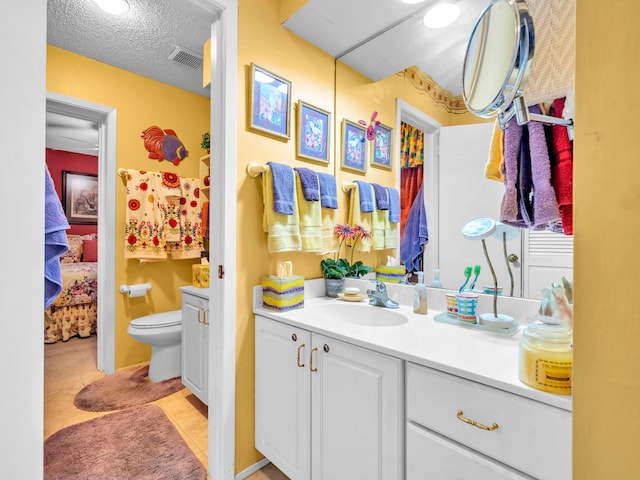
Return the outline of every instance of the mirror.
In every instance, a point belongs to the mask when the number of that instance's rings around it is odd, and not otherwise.
[[[519,125],[532,121],[563,125],[571,128],[572,121],[539,114],[530,113],[522,93],[532,65],[535,48],[535,34],[533,22],[525,0],[492,0],[480,15],[473,28],[466,50],[463,72],[463,97],[468,110],[481,118],[490,118],[497,117],[501,128],[505,129],[510,119],[515,116]]]

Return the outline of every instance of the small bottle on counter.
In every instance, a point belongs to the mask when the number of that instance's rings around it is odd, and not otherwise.
[[[558,322],[557,319],[540,316],[536,316],[529,320],[527,326],[523,331],[519,347],[519,377],[522,382],[532,387],[546,392],[563,395],[571,395],[572,385],[572,333],[569,325],[565,322]]]
[[[433,280],[431,284],[432,289],[433,288],[443,288],[442,282],[440,280],[440,270],[438,269],[434,269],[433,276]]]
[[[417,272],[418,279],[418,283],[414,286],[414,296],[413,309],[414,313],[422,314],[426,315],[428,313],[427,294],[426,286],[424,283],[424,272]]]

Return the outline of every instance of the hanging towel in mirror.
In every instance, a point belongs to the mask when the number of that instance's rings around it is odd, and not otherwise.
[[[302,191],[305,200],[310,201],[316,201],[320,200],[319,183],[318,174],[314,171],[310,169],[301,167],[298,167],[293,169],[297,174],[299,178]]]
[[[389,205],[388,194],[386,188],[376,183],[370,184],[373,186],[376,204],[376,208],[380,210],[389,210]]]
[[[357,188],[352,188],[350,190],[348,223],[352,226],[359,225],[365,230],[371,232],[372,226],[372,211],[366,212],[361,211],[361,204],[360,195],[361,191],[367,189]],[[361,238],[357,245],[359,251],[366,252],[370,252],[371,248],[371,239],[365,238]],[[365,184],[368,188],[370,196],[372,194],[372,189],[369,184],[365,182],[360,182]]]
[[[327,173],[319,172],[318,174],[319,183],[320,199],[322,208],[333,209],[338,209],[337,190],[335,176]]]
[[[47,166],[45,164],[45,231],[44,244],[45,248],[44,269],[44,308],[47,309],[60,293],[62,289],[62,282],[59,257],[68,250],[68,242],[65,230],[70,228],[62,206],[55,190],[54,184]]]
[[[370,184],[366,182],[358,180],[354,180],[353,184],[354,183],[358,186],[360,201],[360,210],[364,213],[368,213],[373,212],[374,208],[373,197],[373,192]]]

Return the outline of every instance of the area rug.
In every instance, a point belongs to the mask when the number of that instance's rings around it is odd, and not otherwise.
[[[180,376],[159,382],[151,382],[148,378],[148,366],[136,367],[108,375],[88,385],[78,392],[74,399],[74,403],[77,408],[88,411],[99,412],[117,410],[148,403],[172,394],[184,388]]]
[[[206,470],[181,437],[179,433],[160,407],[153,405],[145,405],[109,414],[65,428],[51,435],[44,443],[44,480],[101,479],[118,480],[131,479],[176,480],[180,479],[189,480],[206,479],[207,475]]]

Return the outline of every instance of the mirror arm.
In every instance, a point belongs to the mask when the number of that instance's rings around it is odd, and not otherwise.
[[[506,129],[510,119],[515,115],[519,125],[524,125],[531,121],[535,121],[547,124],[550,124],[566,126],[568,130],[569,138],[573,140],[573,120],[544,115],[530,113],[526,105],[524,97],[520,95],[514,98],[513,103],[504,113],[498,114],[499,125],[502,130]]]

